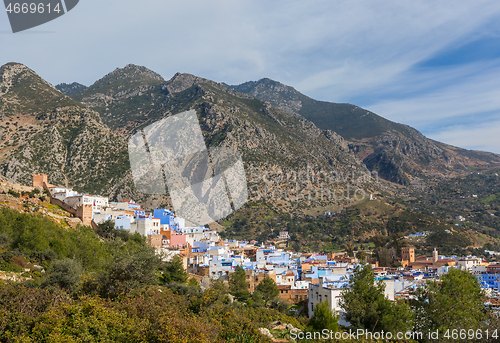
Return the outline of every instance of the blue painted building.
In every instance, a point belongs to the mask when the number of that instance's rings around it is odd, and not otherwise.
[[[155,209],[153,212],[154,218],[156,218],[160,219],[160,224],[163,225],[169,225],[170,229],[174,227],[174,213],[171,211],[167,209]]]
[[[493,274],[489,273],[491,274],[481,274],[477,276],[478,281],[480,282],[481,288],[493,288],[498,289],[500,285],[500,274]]]

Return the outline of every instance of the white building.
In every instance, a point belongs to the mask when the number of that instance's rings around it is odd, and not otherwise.
[[[194,240],[198,240],[209,239],[210,235],[208,233],[208,229],[204,227],[184,227],[180,229],[181,232]]]
[[[174,225],[177,225],[179,229],[181,229],[182,230],[185,226],[185,219],[180,217],[175,217],[174,220]]]
[[[292,271],[286,271],[283,273],[276,273],[276,284],[281,285],[287,285],[294,286],[295,282],[295,273]]]
[[[62,201],[65,201],[66,198],[69,197],[78,195],[78,192],[74,191],[71,189],[64,188],[58,187],[50,187],[49,189],[53,197]]]
[[[472,266],[471,273],[475,275],[486,274],[487,272],[487,266],[485,265],[475,265],[477,266]]]
[[[308,311],[310,319],[314,314],[314,309],[318,303],[328,301],[331,311],[334,312],[334,311],[338,312],[341,310],[340,303],[341,294],[344,289],[348,287],[348,281],[323,282],[323,278],[319,278],[319,284],[315,284],[309,283],[308,300]]]
[[[278,239],[286,239],[286,240],[290,239],[290,235],[289,235],[288,231],[280,231],[279,236],[278,234]]]
[[[209,271],[211,279],[217,279],[221,278],[228,279],[230,274],[232,273],[237,265],[236,261],[231,258],[226,258],[222,256],[214,256],[210,262],[209,267]]]
[[[456,259],[456,265],[462,267],[462,268],[470,271],[473,267],[478,266],[479,266],[482,264],[482,260],[479,258],[459,258],[461,259]]]
[[[155,218],[143,217],[138,217],[135,222],[130,224],[130,233],[132,234],[136,232],[140,233],[141,235],[146,236],[152,234],[160,234],[160,219]]]
[[[108,198],[106,197],[86,195],[84,194],[78,194],[65,198],[64,202],[71,206],[76,208],[76,206],[83,205],[91,205],[93,213],[99,212],[108,206]]]

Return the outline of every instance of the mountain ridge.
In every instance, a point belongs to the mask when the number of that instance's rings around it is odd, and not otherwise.
[[[228,87],[236,91],[243,92],[270,103],[279,108],[307,119],[316,124],[320,129],[329,129],[341,135],[348,143],[351,148],[364,163],[368,169],[376,170],[382,178],[399,184],[421,186],[423,181],[430,178],[439,179],[455,176],[470,172],[470,168],[491,168],[500,165],[500,155],[492,153],[463,149],[429,139],[423,135],[417,130],[407,125],[392,122],[374,113],[350,104],[340,104],[317,101],[306,96],[291,87],[270,79],[265,78],[258,81],[252,81]]]

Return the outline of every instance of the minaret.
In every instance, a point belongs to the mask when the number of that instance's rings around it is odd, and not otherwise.
[[[434,250],[432,254],[433,261],[435,264],[438,260],[438,252],[436,248],[434,248]]]

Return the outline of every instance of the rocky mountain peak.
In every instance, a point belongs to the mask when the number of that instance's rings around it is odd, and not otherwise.
[[[19,63],[9,63],[0,67],[0,118],[4,116],[22,115],[27,113],[34,115],[51,111],[55,108],[60,108],[70,106],[82,108],[82,105],[63,94],[52,85],[43,79],[31,69],[24,65]]]
[[[133,93],[137,91],[144,91],[165,82],[162,76],[145,67],[129,64],[122,68],[117,68],[97,81],[92,85],[81,92],[74,95],[74,98],[80,101],[86,98],[91,94],[100,94],[106,96],[116,96],[116,94],[122,94],[119,96],[125,96],[130,93]]]
[[[170,93],[178,93],[183,91],[191,87],[196,84],[207,84],[213,87],[220,89],[222,87],[226,88],[224,85],[207,79],[190,74],[186,73],[181,73],[177,72],[166,84],[166,87]]]
[[[157,81],[161,82],[165,81],[163,77],[157,73],[145,67],[132,64],[128,64],[123,68],[117,68],[112,72],[103,78],[105,80],[107,76],[118,79],[131,79],[132,81],[136,80],[149,81],[147,80],[153,81]]]
[[[300,116],[299,112],[302,107],[302,102],[306,97],[290,86],[285,85],[281,83],[268,78],[264,78],[257,81],[251,81],[238,85],[226,86],[235,91],[248,94],[254,97],[268,102],[283,111],[293,115]]]
[[[32,70],[23,64],[14,62],[10,62],[0,67],[0,96],[4,95],[11,91],[16,86],[23,83],[23,81],[29,78],[34,78],[39,82],[55,90],[55,87],[41,78]]]

